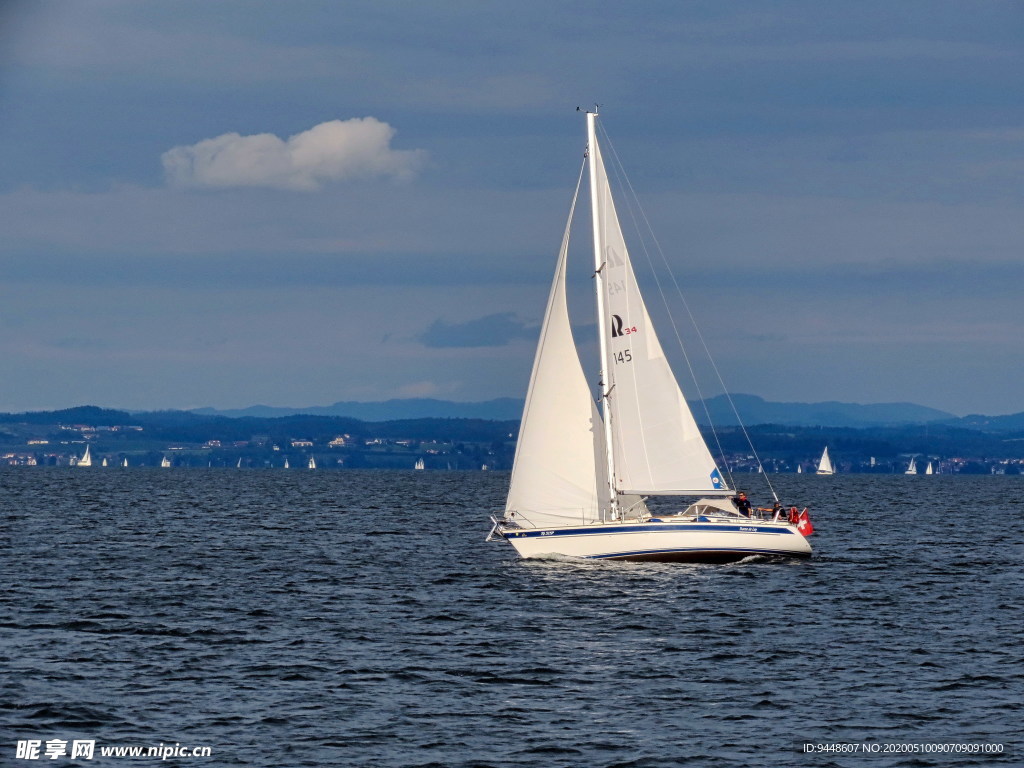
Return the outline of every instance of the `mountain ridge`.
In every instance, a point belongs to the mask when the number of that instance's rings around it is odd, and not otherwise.
[[[773,423],[798,426],[836,426],[841,427],[890,426],[936,422],[955,423],[959,419],[951,413],[911,403],[856,404],[833,401],[814,403],[788,402],[773,402],[756,395],[734,394],[731,401],[724,395],[689,402],[699,424],[709,421],[717,426],[733,426],[739,423],[733,410],[733,403],[744,424]],[[372,402],[340,401],[328,406],[295,408],[258,405],[240,409],[198,408],[190,411],[195,414],[225,416],[230,418],[249,417],[267,418],[296,415],[340,416],[368,421],[386,421],[411,418],[478,418],[507,421],[520,419],[524,401],[513,398],[502,398],[477,402],[460,402],[427,398],[411,398]],[[974,420],[989,422],[1007,417],[978,417]]]
[[[472,420],[516,422],[521,418],[522,401],[514,398],[504,398],[475,402],[461,402],[424,398],[411,398],[372,402],[340,401],[328,406],[293,408],[257,405],[241,409],[202,408],[176,411],[131,411],[85,406],[49,411],[28,412],[20,414],[0,413],[0,422],[43,422],[56,421],[102,424],[130,424],[139,416],[162,414],[163,420],[188,418],[251,419],[275,419],[295,417],[323,417],[347,419],[370,423],[431,419]],[[1024,430],[1024,412],[994,416],[972,414],[961,418],[940,410],[911,403],[858,404],[829,401],[814,403],[768,401],[757,395],[735,394],[731,398],[721,395],[689,403],[699,424],[726,428],[739,425],[733,405],[746,426],[767,424],[796,427],[863,428],[937,425],[963,428],[986,432],[1004,432]]]

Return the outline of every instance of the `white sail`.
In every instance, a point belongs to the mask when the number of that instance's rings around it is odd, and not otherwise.
[[[169,459],[165,456],[164,456],[161,461],[161,467],[166,468],[167,468],[171,467],[171,463]]]
[[[315,458],[311,455],[308,462],[308,468],[312,470],[312,469],[316,469],[317,464],[316,466]]]
[[[414,465],[414,470],[425,470],[425,463],[423,458],[418,458]]]
[[[122,462],[121,466],[123,467],[127,467],[129,466],[128,459],[125,457]]]
[[[917,475],[916,461],[914,457],[912,457],[909,465],[905,473],[907,475]]]
[[[90,446],[87,445],[84,453],[82,457],[77,460],[76,466],[88,467],[92,467],[92,460],[90,452]]]
[[[834,474],[834,469],[829,457],[827,446],[823,452],[816,474],[823,475],[829,475]]]
[[[287,469],[291,467],[290,466],[288,458],[286,457],[284,461],[284,463],[283,468]]]
[[[545,313],[526,398],[506,505],[506,518],[513,516],[532,526],[559,525],[597,521],[600,516],[597,466],[605,460],[596,454],[602,428],[572,336],[565,291],[565,268],[570,231],[567,224]]]
[[[929,461],[926,468],[925,473],[927,475],[931,475],[934,473],[933,469],[933,465],[931,461]]]
[[[663,494],[729,494],[728,489],[700,432],[661,347],[639,290],[618,220],[600,150],[592,135],[590,152],[598,224],[595,228],[598,267],[603,273],[605,323],[610,330],[607,334],[607,386],[612,443],[614,447],[615,487],[618,492],[647,495]]]
[[[101,465],[103,467],[107,467],[108,465],[108,460],[105,456],[102,460]]]

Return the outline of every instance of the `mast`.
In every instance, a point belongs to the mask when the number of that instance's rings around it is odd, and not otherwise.
[[[608,353],[608,324],[605,308],[604,242],[600,214],[600,202],[597,197],[597,173],[596,162],[597,154],[596,121],[597,111],[586,113],[587,127],[593,237],[595,281],[601,367],[601,393],[609,506],[608,515],[612,520],[619,517],[619,506],[616,488],[616,476],[613,446],[612,415],[609,399],[614,386]]]

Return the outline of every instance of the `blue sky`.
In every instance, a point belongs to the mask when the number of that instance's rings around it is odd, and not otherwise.
[[[190,2],[186,0],[43,2],[4,3],[0,22],[0,411],[55,408],[87,403],[126,408],[240,407],[256,403],[297,406],[412,396],[477,400],[524,395],[536,333],[581,153],[584,125],[574,107],[601,102],[602,119],[730,389],[777,400],[912,401],[961,414],[1022,412],[1024,241],[1024,6],[1017,2],[453,2]],[[584,254],[573,306],[584,307],[588,286]],[[578,309],[584,339],[594,320]]]

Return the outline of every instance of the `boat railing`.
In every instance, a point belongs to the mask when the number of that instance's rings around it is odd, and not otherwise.
[[[588,510],[581,508],[571,510],[572,514],[559,514],[555,512],[547,511],[543,514],[552,517],[564,518],[565,523],[557,523],[553,526],[548,523],[540,525],[531,520],[521,512],[515,510],[509,511],[497,511],[495,515],[501,515],[500,524],[504,529],[519,528],[530,528],[534,529],[556,527],[560,525],[593,525],[596,521],[586,519]],[[496,519],[492,514],[491,519]]]

